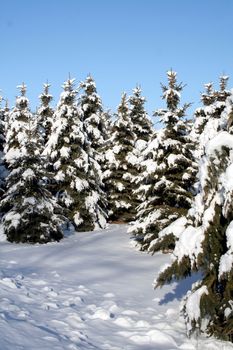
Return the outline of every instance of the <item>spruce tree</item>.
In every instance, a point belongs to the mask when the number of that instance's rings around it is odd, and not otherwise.
[[[137,174],[137,160],[135,156],[135,146],[136,136],[133,130],[133,124],[130,117],[130,111],[128,106],[128,102],[125,92],[122,96],[121,102],[118,108],[117,118],[112,127],[111,136],[107,143],[108,149],[106,152],[106,170],[104,173],[104,181],[108,198],[109,212],[109,219],[112,221],[125,221],[127,222],[133,220],[135,213],[135,208],[137,204],[137,198],[134,194],[135,185],[134,181]]]
[[[0,199],[3,194],[5,190],[5,185],[6,169],[4,159],[4,154],[5,136],[5,111],[1,104],[3,100],[3,99],[0,95]]]
[[[93,78],[89,75],[84,82],[80,82],[80,87],[83,91],[79,99],[78,104],[82,112],[81,114],[82,116],[83,128],[89,142],[89,149],[88,153],[92,152],[91,153],[92,157],[96,163],[96,167],[100,167],[100,171],[98,176],[100,176],[100,182],[99,182],[101,194],[101,205],[102,209],[105,213],[106,218],[107,216],[107,200],[105,192],[104,184],[102,180],[102,175],[106,168],[105,155],[107,138],[109,138],[109,129],[110,125],[109,114],[103,110],[102,102],[100,97],[97,93],[96,84]]]
[[[1,205],[5,214],[2,219],[4,232],[10,242],[46,243],[50,241],[59,241],[63,236],[62,232],[59,226],[62,222],[62,216],[58,213],[60,209],[51,195],[44,187],[43,180],[45,174],[41,157],[41,149],[38,134],[38,128],[32,114],[29,109],[29,102],[25,95],[26,91],[26,85],[19,86],[22,95],[16,99],[16,106],[10,114],[6,139],[5,154],[5,158],[10,172],[6,180],[6,192],[2,200]]]
[[[201,100],[203,104],[203,107],[200,107],[195,110],[193,127],[191,133],[192,137],[198,145],[200,135],[201,135],[207,122],[208,122],[208,117],[207,113],[209,108],[207,108],[207,107],[212,105],[215,101],[215,92],[213,89],[213,85],[212,83],[208,83],[204,85],[206,91],[201,94]]]
[[[76,105],[76,99],[77,91],[74,90],[74,79],[68,79],[63,86],[64,91],[61,93],[60,100],[54,115],[54,123],[52,128],[51,135],[44,152],[49,158],[49,162],[53,164],[54,178],[55,182],[53,192],[57,197],[59,202],[67,211],[68,217],[78,231],[90,231],[99,228],[105,228],[106,222],[106,215],[104,195],[102,189],[100,166],[93,157],[92,150],[90,143],[83,127],[83,121],[82,109]]]
[[[111,134],[111,132],[113,124],[113,118],[111,110],[104,110],[102,117],[103,117],[103,123],[105,127],[104,128],[104,137],[105,143],[110,138]]]
[[[84,130],[90,142],[90,144],[94,151],[96,160],[102,163],[103,159],[102,151],[104,143],[108,136],[107,130],[108,126],[106,123],[107,115],[104,113],[101,98],[97,93],[96,84],[93,78],[89,75],[84,82],[80,82],[80,88],[84,89],[84,93],[80,96],[79,101],[79,105],[82,111],[82,117]]]
[[[133,124],[133,132],[135,133],[137,141],[138,142],[142,143],[143,140],[144,142],[142,148],[141,146],[142,149],[146,147],[146,145],[151,138],[153,133],[153,129],[152,124],[144,107],[145,102],[145,98],[141,96],[141,89],[139,86],[135,86],[137,87],[133,90],[133,95],[129,97],[130,109],[130,117]]]
[[[80,88],[84,89],[84,93],[80,96],[79,101],[79,105],[82,110],[82,118],[84,126],[85,131],[92,143],[95,149],[98,149],[99,144],[102,140],[101,128],[102,128],[100,115],[102,114],[102,103],[100,98],[97,93],[96,86],[94,79],[89,75],[86,80],[80,83]]]
[[[226,103],[226,98],[230,95],[230,91],[227,88],[228,76],[220,76],[219,81],[219,90],[214,90],[212,83],[205,84],[206,91],[201,96],[201,100],[203,104],[203,107],[197,108],[194,114],[195,118],[193,129],[191,134],[193,138],[196,145],[196,148],[194,153],[197,160],[200,159],[204,152],[204,148],[209,139],[213,138],[219,130],[226,129],[227,125],[227,120],[220,118],[225,107]]]
[[[54,111],[50,106],[50,104],[53,98],[49,91],[50,84],[46,83],[44,85],[44,89],[43,93],[39,96],[41,103],[36,114],[36,116],[38,120],[39,130],[44,144],[46,144],[49,138],[51,132],[51,128],[53,123],[53,117]]]
[[[174,279],[184,278],[194,271],[200,271],[201,280],[194,285],[184,300],[183,311],[186,320],[188,335],[195,330],[204,331],[225,340],[233,341],[233,243],[232,239],[233,217],[232,213],[233,189],[232,180],[233,158],[233,130],[232,126],[233,106],[233,95],[226,98],[225,107],[219,118],[219,125],[225,126],[225,120],[229,120],[226,130],[221,129],[210,139],[206,142],[203,155],[200,160],[199,181],[199,191],[190,210],[184,230],[180,234],[173,253],[173,262],[170,266],[165,268],[157,278],[157,286],[161,286]],[[211,125],[205,124],[206,134]]]
[[[175,238],[173,233],[166,235],[163,239],[158,241],[158,237],[160,232],[175,220],[186,214],[191,205],[193,194],[193,186],[196,173],[196,166],[194,162],[190,146],[191,141],[187,129],[187,124],[184,119],[185,114],[189,104],[179,107],[180,101],[180,94],[183,88],[183,83],[177,84],[176,72],[172,71],[167,71],[168,82],[168,86],[162,85],[163,93],[163,97],[168,108],[155,111],[154,115],[160,117],[160,122],[164,123],[164,128],[154,134],[143,154],[144,159],[142,163],[144,170],[137,180],[138,184],[137,194],[142,198],[142,202],[137,209],[137,219],[129,230],[140,244],[142,250],[148,250],[152,253],[160,249],[165,250],[174,248]]]

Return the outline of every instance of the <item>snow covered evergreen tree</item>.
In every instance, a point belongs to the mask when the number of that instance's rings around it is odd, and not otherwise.
[[[187,109],[189,104],[179,107],[180,101],[180,93],[183,88],[182,83],[177,85],[176,74],[174,71],[167,71],[168,82],[168,86],[162,85],[163,93],[163,99],[166,101],[167,109],[161,109],[156,111],[154,115],[160,117],[160,122],[164,123],[164,129],[155,133],[143,154],[144,160],[142,163],[144,170],[138,178],[138,188],[137,193],[141,197],[143,202],[138,206],[137,215],[137,219],[129,230],[140,244],[142,250],[148,250],[152,252],[159,250],[173,249],[175,240],[173,232],[159,240],[158,239],[159,232],[165,228],[178,218],[186,214],[191,205],[193,194],[193,186],[196,173],[196,168],[190,147],[190,140],[187,129],[187,124],[183,118]]]
[[[133,132],[134,132],[136,136],[137,142],[141,142],[144,141],[144,148],[145,148],[153,133],[153,128],[152,123],[149,118],[148,115],[145,110],[144,106],[145,102],[145,98],[141,96],[141,89],[138,85],[133,91],[133,95],[129,97],[130,109],[130,117],[133,124]]]
[[[96,158],[101,158],[102,155],[100,153],[102,150],[103,144],[107,137],[107,125],[105,125],[106,119],[103,109],[102,102],[99,95],[97,93],[96,84],[94,80],[91,76],[88,76],[84,82],[81,82],[80,86],[85,92],[80,96],[79,101],[79,105],[82,111],[82,117],[84,128],[85,133],[86,133],[89,140],[92,148],[97,152],[98,157]]]
[[[173,253],[173,263],[162,272],[157,280],[157,286],[162,286],[165,282],[170,282],[173,278],[178,279],[184,278],[193,271],[201,271],[201,281],[195,284],[185,298],[183,311],[186,319],[188,334],[195,330],[205,331],[222,339],[233,341],[233,230],[233,217],[232,213],[233,191],[232,173],[233,169],[233,130],[232,126],[233,106],[233,94],[225,99],[225,107],[221,114],[219,125],[225,125],[225,121],[228,120],[227,130],[219,130],[212,138],[208,140],[204,148],[204,153],[201,158],[199,173],[199,192],[195,198],[195,202],[190,210],[186,224],[179,234],[175,249]]]
[[[89,142],[89,146],[92,157],[97,164],[96,166],[99,167],[100,165],[100,172],[98,176],[100,176],[100,186],[102,201],[102,207],[106,213],[107,200],[105,192],[104,184],[102,180],[102,175],[106,168],[105,155],[107,147],[107,139],[109,138],[110,118],[108,113],[103,110],[102,102],[100,97],[97,93],[96,84],[93,78],[89,75],[84,82],[80,82],[80,87],[85,92],[80,96],[78,105],[81,109],[82,113],[82,118],[84,131],[87,136]]]
[[[4,153],[5,135],[5,112],[4,108],[2,108],[1,104],[3,100],[2,96],[0,96],[0,197],[2,196],[4,192],[5,182],[6,171],[4,159]]]
[[[111,134],[111,132],[113,124],[113,118],[111,110],[104,110],[103,114],[104,126],[105,124],[104,133],[105,131],[104,136],[105,142],[110,138]]]
[[[219,130],[226,129],[227,125],[227,120],[224,120],[220,117],[225,107],[226,98],[230,95],[230,91],[226,88],[229,77],[225,76],[220,76],[220,90],[214,90],[212,83],[205,84],[206,92],[201,95],[201,100],[203,103],[203,107],[197,108],[194,114],[195,118],[194,126],[191,134],[193,139],[196,144],[196,148],[194,153],[197,160],[200,159],[204,152],[204,148],[209,139],[215,136]]]
[[[68,217],[78,231],[90,231],[99,228],[105,228],[106,222],[106,205],[102,189],[101,174],[100,166],[93,157],[92,150],[88,139],[83,127],[83,120],[82,109],[76,105],[76,97],[77,93],[74,89],[74,79],[68,79],[63,86],[64,90],[61,94],[59,103],[55,112],[53,125],[50,138],[43,153],[48,156],[53,166],[55,174],[54,178],[56,182],[53,191],[61,205],[66,208]]]
[[[130,117],[130,112],[127,99],[126,94],[123,94],[118,110],[117,118],[112,127],[112,134],[108,142],[108,149],[106,152],[106,157],[107,169],[104,173],[104,182],[106,186],[106,191],[108,196],[109,212],[109,219],[113,221],[117,220],[126,221],[131,221],[135,215],[135,208],[137,204],[137,198],[134,194],[135,185],[134,181],[137,174],[137,159],[135,156],[134,148],[136,139],[136,135],[133,131],[133,124]]]
[[[205,108],[211,105],[215,102],[215,92],[213,89],[213,85],[212,83],[208,83],[204,85],[204,86],[206,90],[201,96],[201,100],[203,104],[203,107],[201,107],[197,108],[194,114],[194,120],[193,127],[191,133],[192,137],[198,145],[200,135],[201,135],[207,122],[208,122],[208,118],[207,113],[209,108]]]
[[[53,117],[54,111],[50,106],[50,104],[53,98],[51,94],[49,94],[49,90],[50,84],[46,83],[44,85],[44,90],[42,94],[39,97],[41,101],[41,104],[36,114],[36,116],[38,120],[39,130],[43,140],[43,143],[46,144],[49,138],[51,132],[51,128],[53,123]]]
[[[45,175],[43,167],[43,161],[41,158],[41,150],[38,135],[38,128],[29,109],[29,102],[25,95],[26,91],[26,85],[19,86],[22,95],[16,99],[16,105],[9,117],[9,125],[6,136],[5,157],[10,172],[6,180],[6,192],[2,200],[1,205],[4,213],[3,220],[3,228],[8,240],[12,242],[46,243],[50,241],[59,241],[63,236],[62,232],[59,226],[62,222],[62,217],[57,212],[59,208],[52,196],[44,187],[43,182],[43,178]]]

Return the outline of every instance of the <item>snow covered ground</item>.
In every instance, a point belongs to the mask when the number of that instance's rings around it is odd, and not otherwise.
[[[154,291],[152,284],[155,277],[163,264],[169,261],[169,255],[157,254],[153,257],[147,254],[136,251],[131,242],[125,225],[110,225],[107,230],[87,233],[78,233],[69,236],[59,243],[52,243],[45,245],[19,245],[7,243],[1,235],[0,250],[0,350],[80,350],[85,349],[108,350],[171,350],[179,349],[188,350],[198,349],[203,350],[233,350],[233,344],[219,341],[212,338],[198,337],[194,335],[191,339],[187,338],[183,319],[179,314],[179,302],[192,283],[191,279],[187,279],[178,285],[174,284]]]

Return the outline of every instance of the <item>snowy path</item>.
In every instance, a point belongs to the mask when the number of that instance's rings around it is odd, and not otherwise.
[[[173,350],[177,349],[190,350],[198,349],[203,350],[233,350],[233,344],[221,342],[213,339],[198,338],[187,339],[183,319],[179,315],[179,299],[190,286],[191,281],[187,280],[178,286],[174,284],[159,290],[154,291],[152,285],[153,280],[160,267],[169,260],[169,256],[160,254],[152,257],[137,251],[132,247],[129,237],[126,233],[126,226],[118,225],[112,225],[108,230],[91,233],[79,233],[69,237],[58,243],[54,243],[43,246],[16,245],[5,242],[0,242],[0,328],[1,332],[0,345],[0,350],[80,350],[85,349],[108,350]]]

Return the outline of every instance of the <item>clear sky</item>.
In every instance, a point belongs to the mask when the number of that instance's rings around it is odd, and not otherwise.
[[[194,102],[193,108],[198,106],[204,82],[214,81],[217,89],[219,75],[226,74],[230,76],[229,86],[233,88],[233,0],[227,0],[0,0],[0,88],[4,96],[8,97],[12,106],[17,93],[16,86],[24,81],[28,87],[28,95],[33,110],[38,104],[38,96],[42,90],[42,84],[48,79],[52,85],[51,92],[54,96],[54,103],[57,102],[63,81],[67,79],[69,73],[79,81],[91,73],[96,81],[98,91],[105,106],[115,110],[119,102],[122,91],[129,93],[139,83],[147,100],[147,109],[149,113],[162,106],[160,82],[166,82],[166,71],[171,68],[178,72],[178,79],[187,84],[183,94],[183,102]]]

